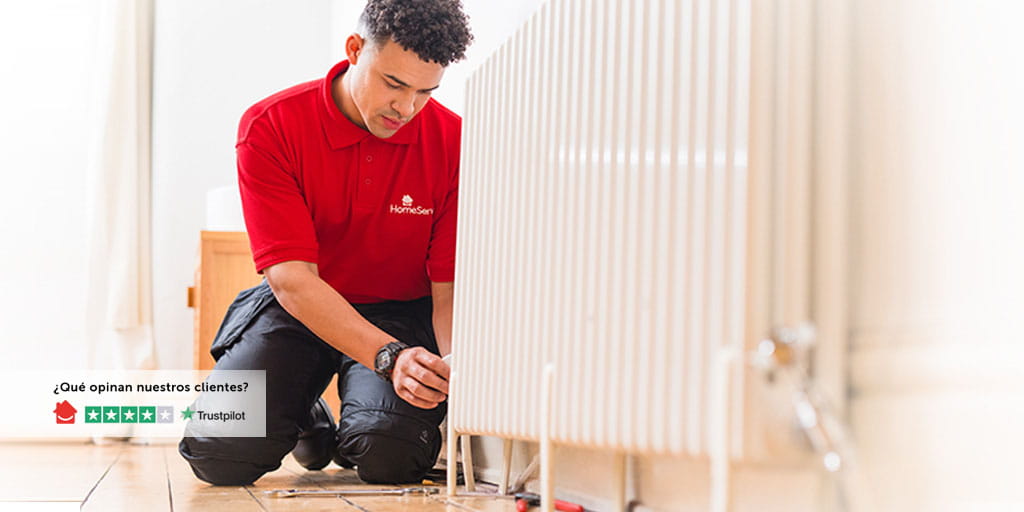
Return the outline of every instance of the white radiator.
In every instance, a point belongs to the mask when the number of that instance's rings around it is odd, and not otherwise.
[[[541,374],[546,363],[555,365],[551,439],[558,443],[641,453],[704,455],[709,451],[712,362],[721,347],[741,347],[744,331],[750,0],[550,0],[468,80],[461,177],[454,334],[453,429],[459,432],[537,441],[543,428]],[[732,406],[732,428],[742,423],[741,406]]]

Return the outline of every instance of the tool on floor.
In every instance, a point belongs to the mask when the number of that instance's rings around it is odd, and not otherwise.
[[[456,494],[456,497],[464,498],[465,497],[472,497],[489,498],[497,500],[506,499],[516,500],[514,496],[497,494],[490,492],[472,491],[474,492],[465,491],[461,491]]]
[[[516,503],[516,508],[517,512],[527,512],[529,507],[540,506],[541,502],[541,495],[534,493],[515,493]],[[584,512],[584,508],[578,504],[556,499],[555,498],[554,503],[555,510],[563,512]]]
[[[524,470],[523,470],[515,480],[509,491],[513,493],[517,493],[523,491],[527,482],[533,477],[539,467],[540,459],[539,454],[534,456],[534,457]]]
[[[263,494],[273,498],[312,497],[368,496],[401,496],[417,494],[430,495],[440,493],[440,488],[422,487],[407,487],[405,488],[377,489],[348,489],[332,490],[282,489],[266,491]]]

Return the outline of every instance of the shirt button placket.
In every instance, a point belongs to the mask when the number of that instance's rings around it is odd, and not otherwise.
[[[367,185],[371,185],[372,181],[372,179],[368,177],[371,174],[368,168],[365,174],[367,176],[364,180],[364,184]],[[366,166],[368,167],[370,166],[368,165],[372,163],[373,158],[370,154],[365,157]]]

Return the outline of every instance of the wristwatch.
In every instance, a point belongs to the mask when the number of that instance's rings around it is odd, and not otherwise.
[[[398,356],[401,351],[410,347],[400,341],[396,341],[387,344],[378,350],[375,359],[375,372],[378,376],[387,381],[391,381],[391,374]]]

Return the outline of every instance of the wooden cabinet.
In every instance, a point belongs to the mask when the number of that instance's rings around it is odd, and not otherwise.
[[[197,369],[213,369],[215,362],[208,351],[229,306],[240,291],[259,284],[262,278],[255,270],[246,232],[201,231],[197,262],[194,278],[194,286],[188,288],[188,306],[194,308],[194,333],[193,366]],[[336,386],[336,375],[323,395],[337,416],[339,409],[339,402]]]
[[[262,278],[255,270],[252,259],[246,232],[233,232],[201,231],[197,265],[195,271],[195,285],[189,289],[189,306],[194,308],[194,342],[193,364],[196,369],[212,369],[215,363],[209,352],[211,344],[229,306],[240,291],[258,284]]]

